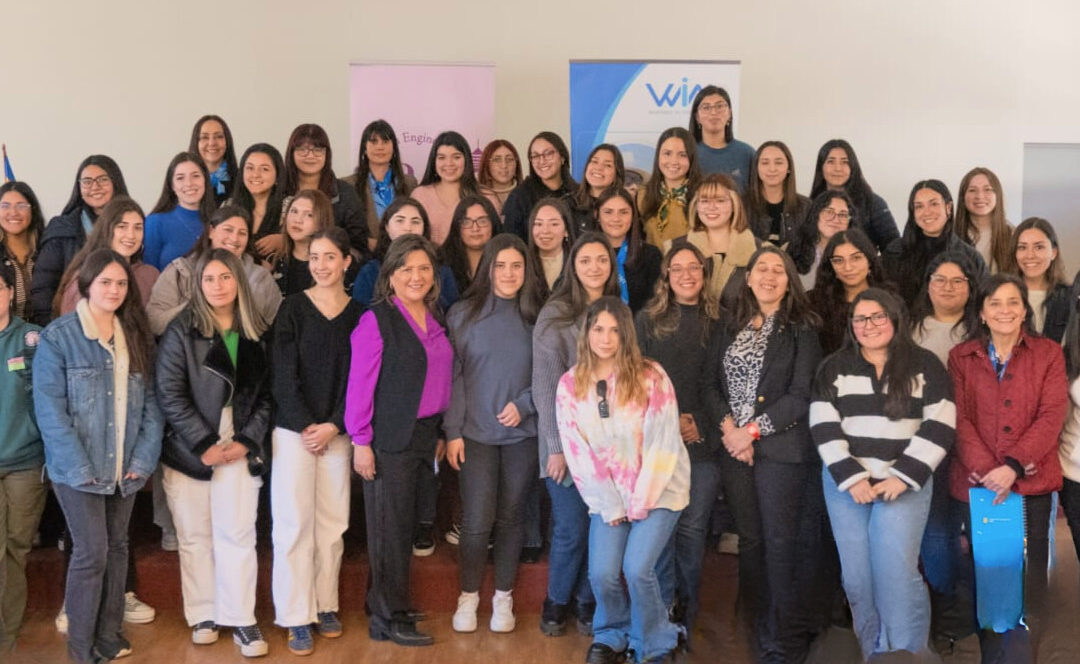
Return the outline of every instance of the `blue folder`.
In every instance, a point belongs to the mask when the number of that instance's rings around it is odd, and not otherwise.
[[[978,621],[981,628],[1003,633],[1018,626],[1023,618],[1023,583],[1025,552],[1025,536],[1024,507],[1022,497],[1014,492],[1000,505],[994,505],[995,493],[987,489],[977,486],[969,490],[971,521],[971,542],[974,556]]]

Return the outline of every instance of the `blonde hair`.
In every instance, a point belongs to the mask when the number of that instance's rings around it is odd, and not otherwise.
[[[615,296],[603,296],[589,306],[577,343],[577,363],[574,368],[574,395],[577,400],[585,399],[588,393],[596,360],[589,343],[589,332],[600,314],[606,312],[615,318],[619,339],[619,345],[616,351],[616,380],[620,388],[617,393],[617,406],[629,403],[644,404],[648,398],[644,375],[649,362],[641,356],[631,312],[628,306]]]
[[[189,306],[192,312],[192,326],[205,337],[212,337],[216,329],[216,323],[212,308],[206,299],[201,286],[202,276],[207,266],[212,262],[217,261],[223,263],[232,274],[237,286],[237,298],[234,306],[235,312],[233,328],[249,340],[257,341],[269,325],[254,311],[248,280],[241,261],[228,250],[214,249],[202,254],[198,259],[192,280],[192,294]]]
[[[697,214],[697,207],[700,200],[703,196],[710,196],[719,193],[726,193],[730,196],[732,203],[732,213],[730,224],[733,231],[741,232],[747,229],[749,225],[747,215],[735,181],[728,175],[721,173],[711,173],[702,179],[688,206],[689,215],[692,222],[692,230],[699,231],[706,229]]]

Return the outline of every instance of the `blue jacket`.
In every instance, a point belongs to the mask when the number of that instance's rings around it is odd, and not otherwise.
[[[52,481],[89,493],[112,495],[117,489],[115,475],[115,446],[110,440],[115,423],[112,358],[99,342],[86,336],[76,311],[57,319],[42,331],[33,366],[34,404],[40,429],[45,445],[46,467]],[[123,447],[122,474],[136,473],[139,479],[121,481],[121,495],[130,495],[139,489],[155,469],[160,455],[164,421],[154,393],[153,382],[132,373],[128,379],[126,426]]]

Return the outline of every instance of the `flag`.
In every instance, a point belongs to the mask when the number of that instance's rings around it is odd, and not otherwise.
[[[6,150],[6,143],[0,147],[2,148],[4,172],[5,183],[16,180],[15,176],[11,167],[9,159]]]

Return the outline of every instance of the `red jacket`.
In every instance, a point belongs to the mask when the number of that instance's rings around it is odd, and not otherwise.
[[[950,492],[954,498],[968,502],[969,475],[974,472],[980,476],[1005,463],[1008,456],[1025,466],[1034,463],[1037,472],[1016,481],[1012,491],[1025,495],[1045,494],[1062,488],[1062,472],[1058,455],[1058,439],[1066,416],[1069,398],[1063,353],[1060,345],[1046,338],[1022,335],[1012,352],[1003,380],[999,382],[988,354],[987,341],[972,340],[954,347],[950,353],[948,367],[953,380],[957,413],[955,455],[950,467]]]

